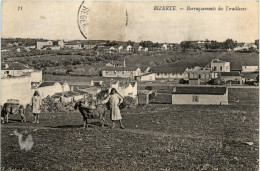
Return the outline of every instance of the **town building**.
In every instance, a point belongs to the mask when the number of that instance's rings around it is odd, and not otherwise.
[[[238,72],[223,72],[219,74],[219,79],[220,83],[227,84],[227,83],[232,84],[240,84],[244,83],[242,81],[242,77],[240,73]]]
[[[134,78],[138,81],[155,81],[156,79],[155,73],[145,73],[139,76],[137,76]]]
[[[230,62],[223,61],[218,59],[213,59],[211,62],[211,71],[216,72],[230,72]]]
[[[54,95],[56,93],[60,93],[68,91],[70,91],[70,86],[66,83],[62,83],[64,84],[57,82],[43,82],[36,88],[31,90],[33,91],[33,92],[37,90],[39,93],[41,97],[41,98],[45,98],[49,96],[50,97]]]
[[[40,70],[36,70],[23,64],[16,62],[4,62],[2,63],[1,64],[1,105],[2,105],[7,102],[8,99],[15,99],[19,100],[22,105],[30,104],[32,95],[31,92],[32,88],[33,88],[39,85],[42,81],[42,71]]]
[[[136,66],[132,67],[105,67],[102,71],[102,76],[105,77],[113,77],[130,78],[134,78],[136,76],[140,76],[141,74],[141,69],[139,67],[135,67]]]
[[[159,68],[152,68],[151,70],[154,74],[155,72],[156,79],[166,79],[170,80],[173,79],[171,80],[178,79],[176,80],[181,79],[184,77],[184,74],[183,74],[186,69],[186,67],[161,67]]]
[[[242,71],[240,71],[245,73],[246,72],[259,72],[259,66],[242,66]]]
[[[47,46],[43,46],[42,50],[59,50],[62,48],[58,45],[45,45]]]
[[[64,48],[65,44],[64,41],[60,40],[56,41],[53,41],[53,45],[58,46],[60,46],[60,48]]]
[[[168,45],[167,44],[163,44],[162,48],[163,50],[167,50],[168,49]]]
[[[81,44],[76,42],[69,42],[71,43],[66,43],[64,46],[64,47],[72,49],[81,49]]]
[[[182,87],[174,87],[172,93],[172,104],[183,105],[181,104],[206,105],[228,105],[228,91],[227,87],[218,87],[200,86],[186,86]]]
[[[133,49],[134,48],[130,45],[129,44],[126,48],[127,51],[132,51]]]
[[[45,46],[49,45],[53,45],[53,42],[49,40],[40,40],[42,41],[37,41],[36,43],[36,47],[39,51],[40,50]]]
[[[197,79],[206,80],[206,81],[211,79],[212,78],[217,77],[217,72],[216,74],[212,73],[210,68],[195,66],[196,67],[188,68],[184,71],[184,79],[190,80],[191,79]]]

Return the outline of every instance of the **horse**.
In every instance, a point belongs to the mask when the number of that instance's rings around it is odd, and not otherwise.
[[[104,106],[100,104],[98,105],[99,104],[94,105],[95,109],[94,108],[86,107],[84,106],[84,102],[80,101],[78,101],[77,103],[76,101],[74,108],[75,110],[79,109],[80,112],[83,117],[83,126],[84,128],[88,128],[88,119],[99,119],[102,127],[104,127],[105,119],[105,114],[106,110]]]
[[[21,117],[21,122],[26,122],[25,111],[25,110],[24,106],[19,104],[5,103],[2,108],[2,105],[1,108],[1,122],[4,123],[6,122],[7,123],[9,122],[8,117],[9,114],[19,114]]]

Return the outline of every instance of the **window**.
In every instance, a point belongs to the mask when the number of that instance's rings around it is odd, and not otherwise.
[[[222,71],[222,66],[220,66],[220,71]]]
[[[217,67],[215,65],[213,71],[216,71],[217,69]]]
[[[199,102],[199,96],[192,96],[192,102]]]

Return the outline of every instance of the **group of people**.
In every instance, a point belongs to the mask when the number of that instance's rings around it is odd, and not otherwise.
[[[123,97],[119,94],[115,88],[112,88],[109,95],[100,103],[104,104],[108,104],[109,107],[108,108],[110,111],[110,117],[112,121],[112,127],[110,128],[114,128],[116,125],[116,121],[119,121],[120,125],[120,128],[123,129],[125,128],[122,123],[122,118],[119,106],[120,106],[121,103],[123,103]],[[34,118],[34,122],[32,123],[39,123],[39,115],[41,112],[42,99],[41,98],[38,91],[35,91],[33,96],[32,99],[31,105],[32,107],[32,111]]]

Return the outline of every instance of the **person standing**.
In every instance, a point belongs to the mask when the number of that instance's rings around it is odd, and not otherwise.
[[[123,99],[121,95],[119,95],[115,88],[112,88],[110,93],[106,99],[101,102],[103,104],[104,104],[108,103],[109,105],[110,115],[112,122],[112,128],[111,126],[112,130],[115,126],[115,122],[118,120],[120,124],[121,129],[124,129],[124,127],[122,123],[122,117],[120,111],[119,105],[123,102]]]
[[[40,110],[41,103],[42,101],[38,91],[35,91],[33,96],[32,99],[32,112],[34,116],[34,122],[32,123],[39,123],[39,115],[41,112],[41,108]]]

